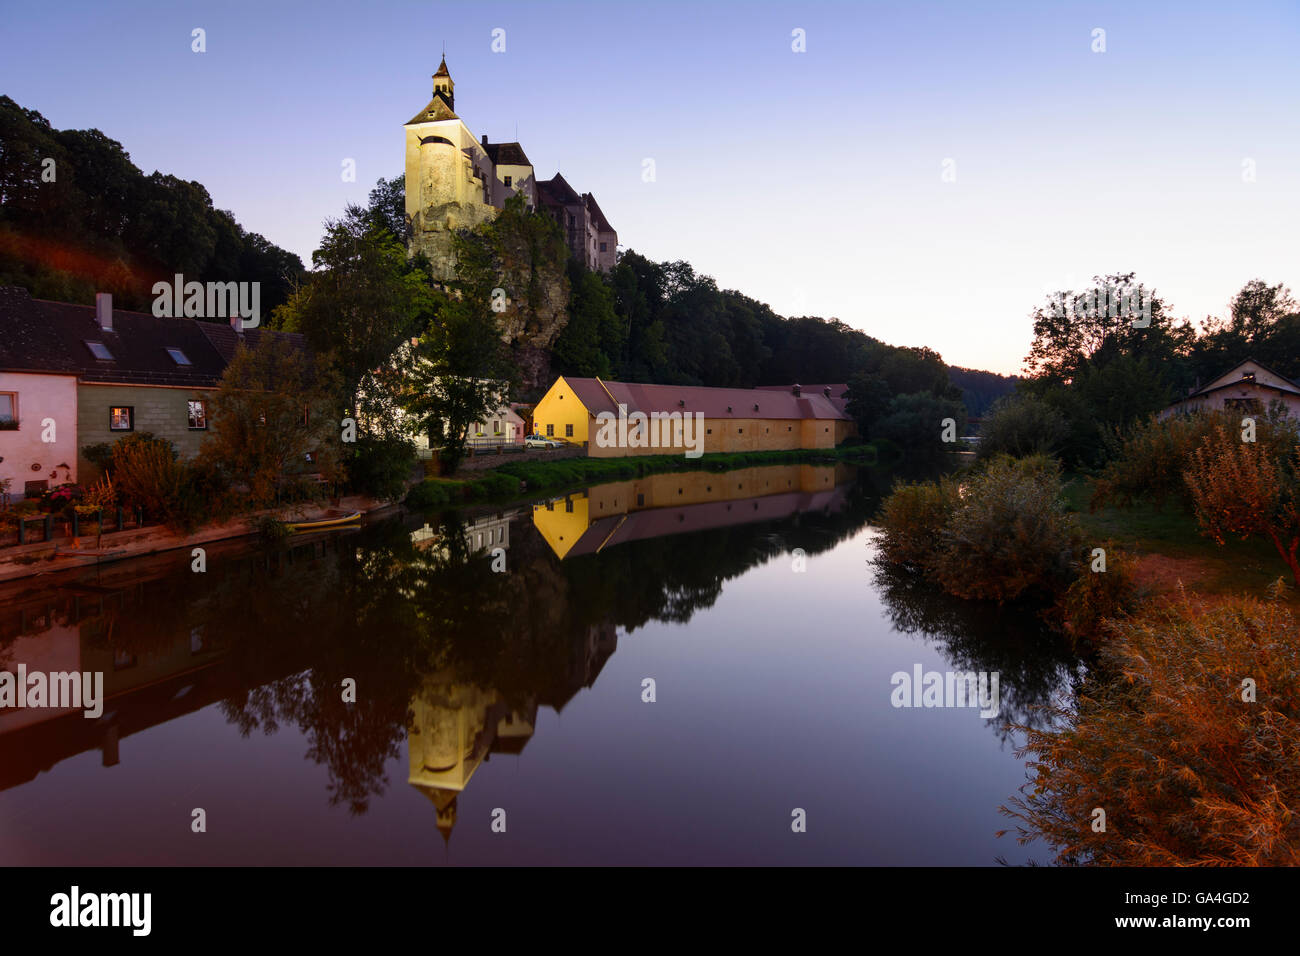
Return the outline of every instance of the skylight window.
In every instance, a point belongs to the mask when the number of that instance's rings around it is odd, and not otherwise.
[[[167,353],[177,365],[186,366],[192,365],[191,361],[181,349],[177,348],[166,348]]]
[[[112,361],[115,357],[103,342],[86,340],[85,343],[88,348],[96,359]]]

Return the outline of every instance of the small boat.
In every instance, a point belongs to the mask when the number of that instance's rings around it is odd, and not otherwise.
[[[332,529],[359,522],[363,512],[357,511],[350,513],[336,510],[328,512],[320,518],[309,521],[295,522],[287,522],[286,525],[291,532],[301,532]]]

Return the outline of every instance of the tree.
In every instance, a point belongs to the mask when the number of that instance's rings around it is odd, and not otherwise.
[[[516,371],[501,337],[489,304],[467,297],[449,299],[414,348],[403,405],[413,425],[429,435],[431,445],[442,447],[441,461],[453,472],[463,457],[469,426],[501,407],[509,392]]]
[[[284,335],[264,335],[253,349],[241,344],[226,369],[213,399],[209,417],[212,431],[201,452],[200,462],[246,487],[249,501],[255,508],[272,504],[281,479],[319,472],[327,481],[336,482],[344,476],[340,461],[340,424],[337,412],[337,385],[333,372]]]
[[[314,352],[328,357],[339,375],[343,409],[353,414],[365,399],[383,395],[385,379],[376,377],[376,373],[387,366],[401,345],[420,333],[433,311],[436,300],[428,276],[408,260],[405,246],[384,227],[374,224],[365,210],[350,205],[341,219],[329,222],[320,248],[312,256],[318,271],[274,318],[280,327],[301,329]],[[363,427],[379,419],[362,415],[359,419]]]
[[[1073,382],[1087,367],[1099,368],[1123,355],[1148,359],[1155,368],[1179,368],[1194,339],[1194,331],[1185,323],[1173,325],[1159,296],[1136,281],[1134,273],[1094,277],[1095,285],[1082,291],[1067,290],[1048,297],[1048,302],[1032,311],[1034,339],[1024,365],[1031,376],[1061,384]],[[1129,303],[1137,306],[1127,311],[1119,305],[1127,294]]]
[[[1255,535],[1268,537],[1291,570],[1295,584],[1300,587],[1300,489],[1300,447],[1296,447],[1290,462],[1280,464],[1268,454],[1267,446],[1257,441],[1243,442],[1239,435],[1220,424],[1207,442],[1192,454],[1186,477],[1201,528],[1221,546],[1228,535],[1239,535],[1243,540]]]
[[[887,413],[893,395],[887,381],[878,374],[863,373],[856,376],[847,383],[849,387],[849,398],[846,409],[847,413],[854,418],[861,436],[865,438],[873,436],[877,422]]]

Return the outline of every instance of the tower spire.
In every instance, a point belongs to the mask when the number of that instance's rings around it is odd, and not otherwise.
[[[446,64],[444,52],[439,68],[433,76],[433,92],[435,97],[441,94],[446,101],[449,108],[454,111],[454,82],[451,78]]]

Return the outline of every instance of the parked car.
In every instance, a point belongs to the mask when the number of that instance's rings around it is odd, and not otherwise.
[[[562,447],[565,443],[560,440],[535,433],[525,438],[525,446],[529,448],[557,448]]]

